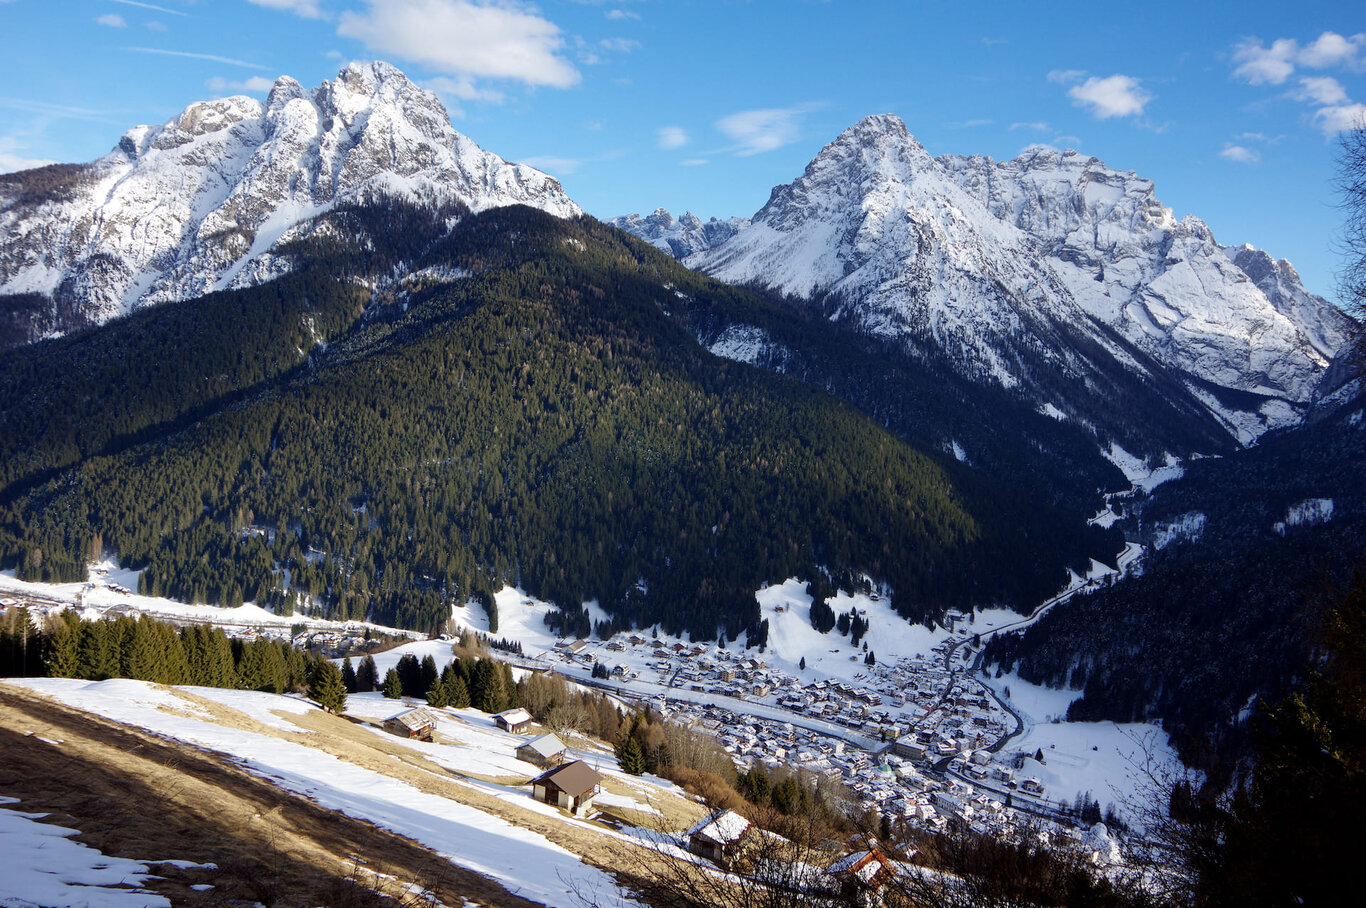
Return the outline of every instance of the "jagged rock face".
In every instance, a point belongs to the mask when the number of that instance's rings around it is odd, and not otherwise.
[[[269,254],[278,241],[340,203],[400,199],[440,210],[528,204],[565,218],[582,213],[553,178],[528,166],[509,164],[455,131],[441,102],[388,64],[351,65],[311,92],[289,77],[279,78],[265,103],[242,96],[196,103],[161,127],[141,126],[128,132],[113,151],[68,181],[68,191],[41,200],[0,183],[0,294],[36,293],[54,299],[54,307],[86,323],[99,323],[142,306],[192,297],[216,289],[241,286],[276,276],[290,264]]]
[[[676,219],[665,208],[659,208],[644,218],[635,213],[610,219],[607,223],[631,233],[679,259],[707,250],[724,242],[749,225],[750,219],[734,217],[722,220],[713,217],[704,222],[690,211]]]
[[[690,256],[686,263],[733,283],[755,283],[819,303],[831,318],[851,320],[867,331],[945,350],[971,376],[1026,390],[1047,384],[1039,365],[1074,383],[1097,370],[1125,369],[1141,375],[1163,370],[1242,443],[1301,418],[1350,323],[1334,306],[1304,290],[1290,267],[1250,248],[1231,256],[1196,217],[1178,220],[1155,198],[1151,182],[1074,153],[1036,147],[1006,163],[979,156],[931,158],[895,116],[867,117],[821,151],[794,183],[778,187],[747,228],[719,246]]]

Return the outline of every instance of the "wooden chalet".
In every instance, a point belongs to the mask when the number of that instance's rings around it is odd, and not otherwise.
[[[551,768],[559,765],[565,761],[566,745],[554,734],[545,734],[531,740],[517,748],[515,752],[518,759],[545,769]]]
[[[689,850],[718,864],[724,864],[734,857],[739,850],[742,842],[753,826],[749,820],[732,810],[727,809],[714,812],[697,823],[686,832]]]
[[[881,890],[894,878],[898,871],[897,865],[875,848],[852,853],[841,858],[826,869],[827,888],[840,897],[842,903],[861,905],[874,905],[880,903]]]
[[[498,728],[514,733],[519,733],[532,723],[532,718],[527,710],[519,707],[499,713],[493,715],[495,724]]]
[[[412,708],[396,714],[383,722],[382,727],[387,731],[400,737],[427,741],[431,741],[436,725],[436,716],[425,708]]]
[[[594,799],[599,790],[604,777],[586,763],[576,760],[549,770],[532,781],[533,794],[537,800],[568,810],[571,814],[578,815],[588,812],[592,808]]]

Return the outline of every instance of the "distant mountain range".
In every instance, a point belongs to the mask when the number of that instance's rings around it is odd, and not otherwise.
[[[1324,393],[1327,369],[1344,342],[1351,321],[1332,304],[1305,291],[1291,266],[1251,247],[1223,247],[1195,216],[1178,220],[1155,197],[1152,182],[1074,152],[1035,146],[1010,162],[983,157],[930,156],[894,115],[865,118],[823,149],[793,183],[777,187],[749,224],[735,218],[708,232],[671,225],[667,211],[612,222],[684,257],[685,263],[729,282],[771,289],[840,323],[895,343],[911,356],[942,355],[964,376],[1030,397],[1043,412],[1124,434],[1113,418],[1141,419],[1151,402],[1117,415],[1112,386],[1118,376],[1130,376],[1206,427],[1213,423],[1242,445],[1270,429],[1294,425]],[[1194,450],[1154,424],[1152,436],[1177,456]]]

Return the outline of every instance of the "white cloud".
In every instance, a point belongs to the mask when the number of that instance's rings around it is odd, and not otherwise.
[[[657,129],[657,143],[659,148],[668,150],[680,148],[688,143],[689,137],[683,128],[676,126],[666,126]]]
[[[1315,112],[1313,116],[1315,122],[1324,133],[1330,137],[1343,132],[1366,128],[1366,104],[1356,103],[1346,103],[1344,104],[1324,107]]]
[[[319,19],[324,17],[324,13],[316,0],[247,0],[251,4],[266,8],[289,12],[304,18]]]
[[[529,84],[565,88],[579,83],[581,74],[560,53],[565,43],[558,26],[525,7],[488,0],[366,0],[366,13],[344,12],[337,33],[360,41],[372,52],[424,64],[448,73],[467,76],[511,79]]]
[[[640,47],[640,42],[632,39],[620,38],[611,38],[607,39],[603,39],[598,43],[603,49],[624,53],[628,53]]]
[[[167,14],[185,17],[189,14],[185,12],[135,0],[111,0],[111,2],[119,3],[125,5]]]
[[[216,55],[142,47],[127,47],[123,50],[139,53],[169,56],[203,60],[252,69],[264,70],[268,67],[254,63]]]
[[[680,165],[689,167],[704,166],[710,163],[708,159],[698,158],[689,158],[681,161]]]
[[[1263,46],[1260,39],[1248,38],[1236,45],[1233,56],[1238,65],[1233,75],[1252,84],[1282,84],[1294,73],[1296,66],[1320,69],[1339,67],[1359,69],[1366,54],[1366,34],[1358,34],[1348,37],[1326,30],[1310,43],[1302,48],[1295,39],[1283,38],[1273,41],[1270,47]]]
[[[794,107],[743,111],[726,116],[716,122],[716,128],[737,143],[736,152],[739,156],[749,156],[774,150],[795,141],[798,136],[801,117],[813,109],[812,105],[799,105]]]
[[[1259,163],[1261,159],[1260,153],[1244,146],[1229,144],[1219,153],[1221,157],[1235,162],[1252,164]]]
[[[1306,101],[1317,106],[1339,105],[1347,101],[1349,97],[1342,85],[1334,78],[1326,76],[1319,77],[1303,77],[1299,80],[1301,88],[1293,95],[1296,99]]]
[[[552,174],[565,175],[575,173],[585,162],[581,159],[544,155],[524,158],[518,162]]]
[[[1010,132],[1022,129],[1038,132],[1045,132],[1049,130],[1049,124],[1045,121],[1029,121],[1025,122],[1014,122],[1009,127]]]
[[[146,23],[146,27],[150,30],[160,32],[166,32],[168,27],[163,23],[157,20],[151,20]]]
[[[1357,34],[1347,38],[1334,32],[1326,31],[1300,52],[1299,61],[1302,65],[1320,69],[1341,66],[1355,67],[1359,62],[1359,58],[1366,46],[1366,34]]]
[[[1066,84],[1078,81],[1086,76],[1085,70],[1052,70],[1047,75],[1048,81],[1060,84]]]
[[[614,9],[604,12],[607,19],[616,21],[627,20],[640,20],[640,15],[634,12],[620,9]]]
[[[22,150],[20,143],[12,137],[0,137],[0,173],[9,173],[49,165],[57,162],[47,159],[29,158],[12,152]]]
[[[1089,76],[1084,82],[1069,89],[1068,94],[1076,105],[1089,108],[1091,113],[1099,119],[1140,115],[1153,95],[1142,88],[1137,79],[1129,76],[1118,74],[1102,78]]]
[[[474,100],[500,103],[505,100],[505,93],[496,90],[480,88],[468,77],[451,77],[439,76],[424,81],[423,86],[436,93],[466,101]]]
[[[127,23],[120,14],[102,14],[95,19],[96,23],[102,26],[114,28],[127,28]]]
[[[1260,40],[1251,38],[1239,43],[1234,49],[1234,60],[1240,64],[1234,71],[1234,76],[1253,84],[1283,84],[1293,72],[1299,51],[1298,43],[1292,39],[1277,39],[1269,48],[1263,47]]]
[[[252,93],[260,93],[269,92],[273,86],[273,81],[264,77],[254,76],[242,81],[233,81],[218,77],[213,77],[206,81],[206,86],[213,92],[233,91],[242,91]]]

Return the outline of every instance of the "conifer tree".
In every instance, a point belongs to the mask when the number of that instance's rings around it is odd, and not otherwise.
[[[328,659],[319,658],[313,662],[309,672],[308,697],[316,702],[324,709],[338,715],[344,710],[347,693],[340,670]]]
[[[348,693],[356,693],[358,690],[358,679],[349,655],[343,661],[341,672],[341,677]]]
[[[468,708],[471,704],[470,694],[464,679],[455,674],[447,684],[447,692],[448,706],[456,708]]]
[[[635,775],[640,775],[645,772],[646,766],[645,758],[640,746],[635,737],[628,736],[623,743],[619,756],[620,767],[623,771]]]
[[[373,692],[379,688],[379,679],[377,669],[372,656],[368,654],[362,658],[357,676],[357,692]]]
[[[79,618],[68,618],[68,612],[63,612],[50,619],[45,659],[46,674],[53,677],[75,678],[80,676],[81,667],[80,656],[80,633],[78,629]]]
[[[434,708],[443,708],[449,705],[449,701],[447,691],[447,685],[439,680],[427,691],[426,698],[428,705]]]
[[[386,672],[382,687],[383,696],[390,699],[400,699],[403,695],[402,683],[396,670],[392,668]]]
[[[434,686],[439,677],[434,658],[429,654],[423,657],[420,667],[421,671],[419,685],[421,690],[424,694]]]

